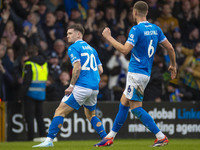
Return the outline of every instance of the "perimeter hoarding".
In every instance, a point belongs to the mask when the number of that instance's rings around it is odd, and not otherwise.
[[[171,103],[169,102],[156,103],[150,102],[144,102],[143,107],[154,119],[160,129],[170,138],[200,138],[200,103],[194,102]],[[100,139],[98,135],[92,127],[88,120],[86,119],[82,108],[78,111],[74,111],[64,119],[64,123],[60,131],[57,136],[59,140],[65,140],[96,139]],[[26,132],[27,128],[24,119],[23,108],[23,104],[11,102],[6,104],[7,107],[6,124],[7,141],[22,141],[27,139],[27,134]],[[125,123],[118,134],[116,138],[154,138],[154,135],[146,129],[136,117],[129,111],[129,114]],[[96,115],[101,119],[104,126],[107,132],[109,132],[113,125],[114,119],[118,111],[118,107],[119,103],[115,102],[99,102],[97,106]],[[47,131],[52,119],[54,112],[56,108],[59,104],[59,102],[44,102],[44,119],[46,130]],[[35,130],[35,136],[38,137],[38,131],[36,119],[34,124]]]

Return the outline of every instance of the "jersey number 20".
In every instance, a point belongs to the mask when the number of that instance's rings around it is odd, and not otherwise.
[[[81,53],[81,56],[86,56],[87,57],[85,62],[82,67],[82,70],[90,70],[90,67],[93,71],[97,71],[97,67],[96,60],[95,56],[93,54],[89,55],[88,53]],[[89,67],[88,65],[89,63]]]
[[[154,47],[152,45],[153,40],[150,40],[150,43],[148,49],[148,53],[149,59],[154,53]]]

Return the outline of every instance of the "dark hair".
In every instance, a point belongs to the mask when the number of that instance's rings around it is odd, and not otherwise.
[[[140,15],[145,15],[148,11],[148,4],[146,2],[142,1],[139,1],[135,3],[133,7],[133,9],[136,9]]]
[[[82,25],[80,24],[73,24],[71,25],[66,29],[68,30],[69,29],[73,29],[82,33],[83,36],[85,31]]]
[[[27,52],[29,56],[36,56],[38,52],[38,47],[34,45],[30,45],[27,49]]]

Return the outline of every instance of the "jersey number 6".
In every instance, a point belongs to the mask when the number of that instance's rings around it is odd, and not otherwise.
[[[81,56],[86,56],[87,57],[85,62],[82,67],[82,70],[90,70],[90,67],[93,71],[97,71],[97,66],[95,56],[93,54],[89,55],[88,53],[81,53]],[[87,65],[90,63],[90,66]],[[93,65],[94,63],[94,67]]]
[[[152,45],[153,40],[150,40],[150,43],[148,49],[148,53],[149,59],[154,53],[154,47]]]

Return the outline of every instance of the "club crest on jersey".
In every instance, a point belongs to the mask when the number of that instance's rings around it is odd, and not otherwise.
[[[76,57],[75,58],[73,54],[70,54],[70,56],[72,60],[73,61]]]
[[[133,39],[134,37],[133,33],[132,35],[131,33],[130,38]]]

